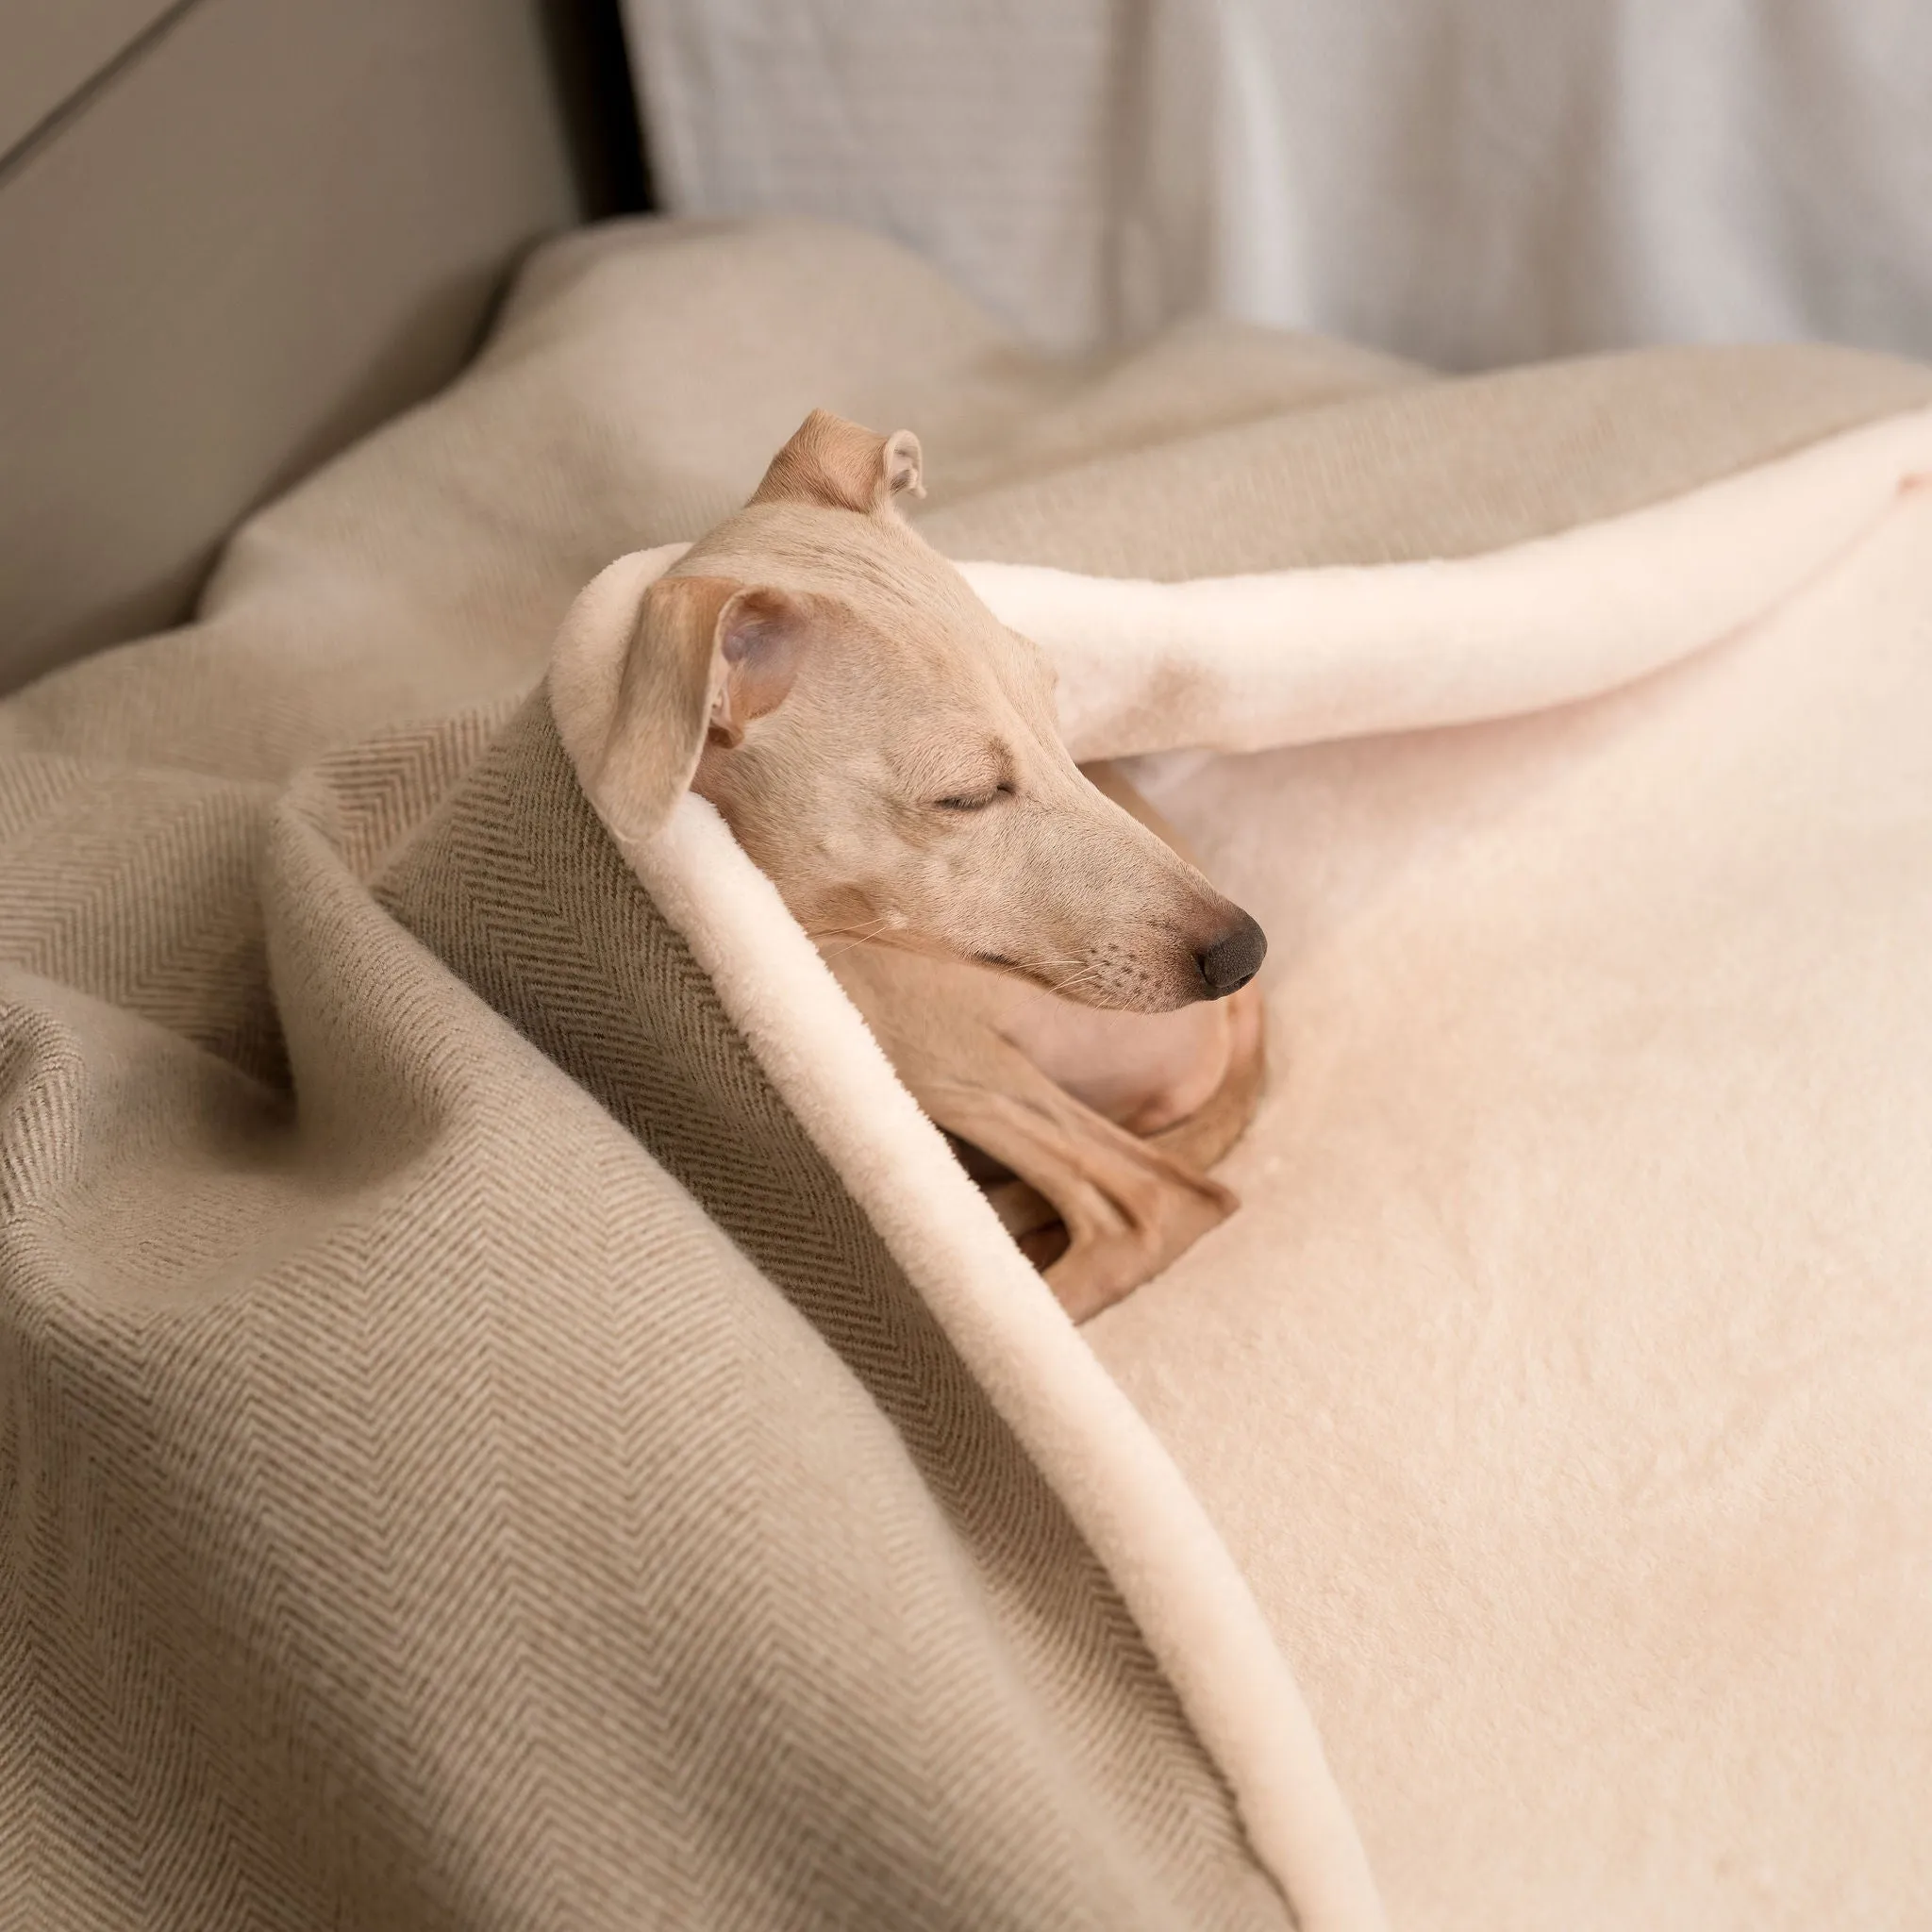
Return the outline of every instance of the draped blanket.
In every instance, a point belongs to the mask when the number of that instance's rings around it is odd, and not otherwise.
[[[193,625],[72,666],[0,709],[0,1922],[58,1926],[1336,1926],[1901,1924],[1931,1909],[1932,1547],[1932,371],[1821,350],[1652,352],[1454,382],[1332,343],[1203,325],[1096,367],[1032,360],[912,259],[838,230],[618,226],[539,256],[471,374],[262,512],[234,539]],[[618,554],[690,538],[733,506],[809,407],[922,435],[932,495],[920,522],[1000,614],[1055,654],[1075,753],[1121,757],[1270,932],[1271,1094],[1226,1172],[1248,1205],[1160,1279],[1076,1335],[912,1106],[775,895],[698,801],[627,863],[577,792],[540,689],[545,651],[577,590]]]

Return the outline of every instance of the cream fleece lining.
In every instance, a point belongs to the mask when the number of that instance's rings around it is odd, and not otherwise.
[[[1932,463],[1932,410],[1867,426],[1658,506],[1491,554],[1450,562],[1278,573],[1171,585],[1098,579],[1028,566],[965,564],[961,570],[1002,619],[1038,640],[1060,665],[1062,724],[1083,758],[1196,746],[1233,751],[1502,716],[1594,695],[1717,641],[1830,566]],[[1235,1796],[1255,1850],[1310,1932],[1338,1932],[1384,1923],[1361,1846],[1294,1680],[1231,1557],[1163,1447],[1082,1342],[911,1099],[796,923],[708,804],[688,797],[656,841],[625,844],[627,859],[704,968],[780,1092],[822,1148],[1108,1569]],[[593,625],[684,551],[677,544],[619,559],[586,591],[567,623]]]

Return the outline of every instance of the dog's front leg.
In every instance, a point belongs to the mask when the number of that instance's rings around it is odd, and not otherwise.
[[[1200,1114],[1152,1141],[1139,1138],[1067,1091],[1002,1030],[1011,1018],[1011,982],[988,969],[916,956],[871,944],[825,943],[826,961],[859,1008],[906,1086],[933,1122],[1014,1176],[989,1190],[996,1211],[1075,1320],[1084,1320],[1158,1274],[1240,1204],[1231,1191],[1205,1175],[1194,1154],[1216,1158],[1246,1122],[1259,1081],[1258,1008],[1236,1028],[1237,1054],[1221,1089]],[[1041,1239],[1058,1218],[1068,1243],[1056,1257]]]
[[[1174,1156],[1129,1134],[1064,1091],[990,1028],[954,1036],[958,1051],[941,1064],[915,1053],[898,1065],[902,1077],[934,1122],[1003,1165],[1050,1205],[1068,1231],[1067,1250],[1044,1269],[1045,1278],[1074,1321],[1085,1321],[1160,1272],[1239,1205],[1232,1191]]]

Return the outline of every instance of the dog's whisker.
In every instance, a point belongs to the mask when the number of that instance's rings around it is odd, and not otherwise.
[[[1072,990],[1085,985],[1101,983],[1101,976],[1098,967],[1087,966],[1051,985],[1047,990],[1053,994],[1064,996]]]
[[[834,950],[828,950],[827,957],[838,957],[875,939],[886,929],[889,921],[882,918],[864,930],[860,931],[840,926],[808,930],[807,936],[815,942],[835,939],[844,939],[848,943]]]

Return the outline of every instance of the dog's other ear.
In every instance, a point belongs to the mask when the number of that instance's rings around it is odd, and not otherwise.
[[[808,604],[779,591],[706,576],[661,576],[639,591],[636,583],[610,585],[622,562],[595,580],[572,609],[553,653],[547,685],[553,715],[582,788],[608,826],[625,837],[648,836],[661,827],[691,783],[707,741],[729,747],[741,742],[747,723],[779,706],[791,688],[811,624]]]
[[[907,429],[884,437],[824,410],[814,410],[774,459],[751,501],[753,505],[792,501],[878,515],[897,516],[895,498],[908,492],[924,497],[922,457],[918,438]]]

